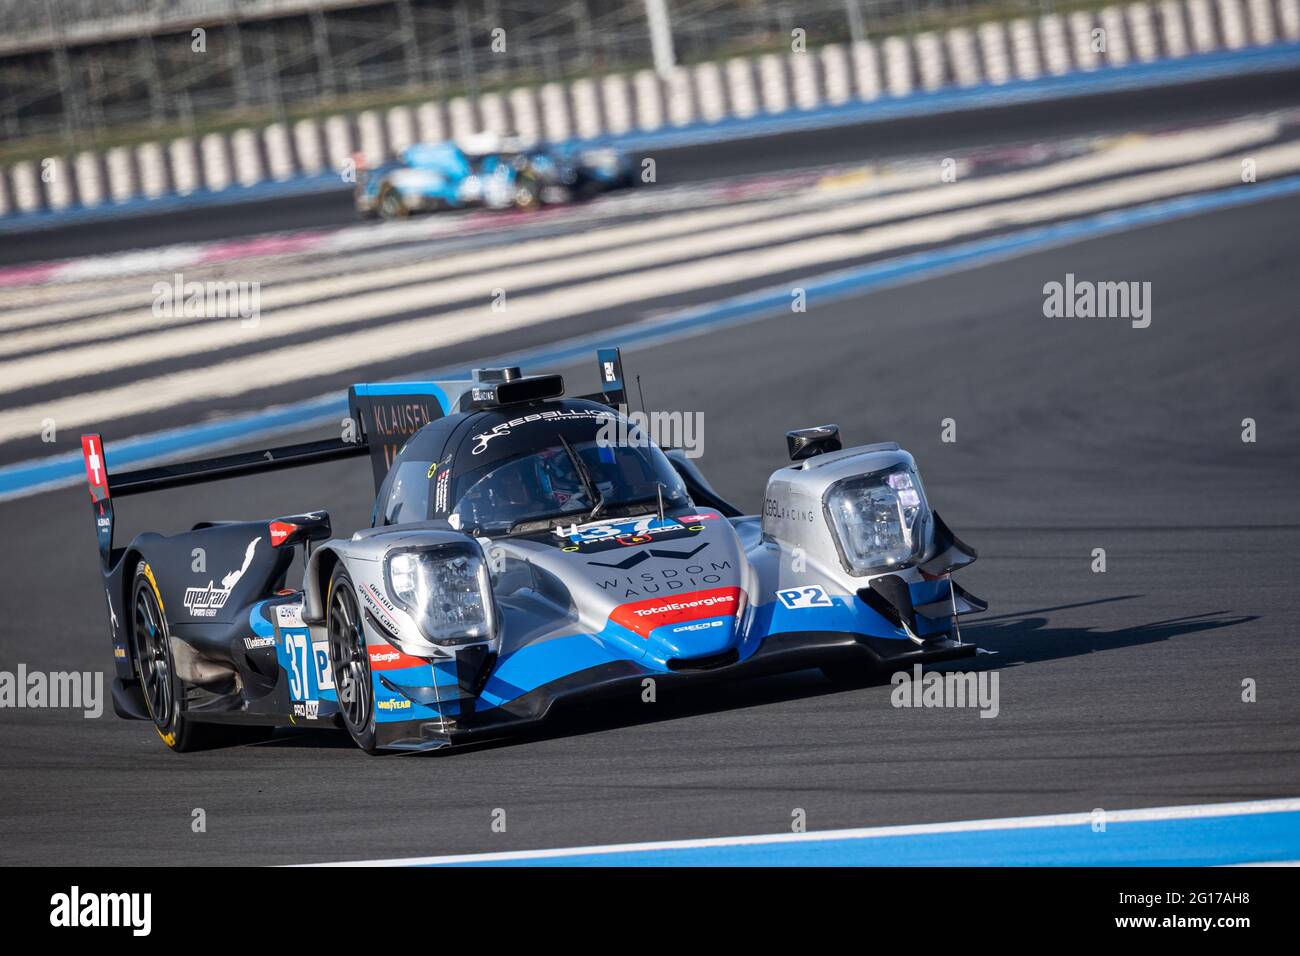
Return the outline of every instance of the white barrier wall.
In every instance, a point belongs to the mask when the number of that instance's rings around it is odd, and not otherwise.
[[[542,135],[540,118],[535,93],[532,89],[519,89],[511,91],[509,99],[515,132],[526,140],[533,141],[540,139]],[[421,138],[426,141],[434,141],[445,138],[445,134],[433,135],[426,135],[422,124],[421,131]],[[431,105],[420,109],[432,111]]]
[[[1248,0],[1248,18],[1250,25],[1250,37],[1255,45],[1267,45],[1273,43],[1276,37],[1272,6],[1272,0]]]
[[[973,34],[967,28],[959,27],[946,32],[946,41],[949,59],[956,84],[961,87],[970,87],[979,84],[982,80]]]
[[[439,103],[425,103],[418,107],[416,113],[418,136],[421,141],[432,142],[446,139],[448,135],[443,111]],[[530,88],[513,91],[512,96],[516,94],[531,101],[534,93]],[[535,109],[529,115],[528,119],[532,124],[530,128],[535,132],[537,128]],[[520,112],[516,107],[515,114],[517,123],[521,122]]]
[[[418,140],[415,117],[413,111],[407,106],[397,106],[388,111],[386,119],[388,141],[391,153],[396,156]]]
[[[270,177],[263,168],[257,134],[251,129],[240,129],[231,135],[231,147],[234,169],[233,180],[243,186],[251,186]]]
[[[717,63],[709,62],[694,67],[694,80],[700,120],[709,123],[717,122],[727,116],[725,89],[721,69]],[[609,123],[609,133],[617,132],[613,125]]]
[[[1151,62],[1159,56],[1158,43],[1151,15],[1151,8],[1144,4],[1131,4],[1127,9],[1128,26],[1136,59],[1142,62]]]
[[[374,110],[368,110],[359,114],[356,119],[356,125],[358,136],[358,149],[369,166],[377,166],[387,161],[386,141],[380,116]]]
[[[1177,0],[1162,0],[1160,7],[1163,47],[1166,56],[1175,58],[1187,55],[1189,48],[1182,4]]]
[[[350,122],[345,117],[335,116],[329,118],[324,122],[325,138],[325,164],[328,171],[338,171],[344,168],[346,164],[352,161],[355,150]]]
[[[785,112],[790,106],[788,77],[786,71],[785,57],[777,54],[766,54],[759,58],[759,70],[762,110],[769,114],[777,114]]]
[[[663,78],[663,92],[666,103],[667,117],[668,124],[677,127],[688,125],[696,119],[694,105],[693,86],[691,80],[691,71],[686,67],[676,67]]]
[[[316,175],[323,171],[328,164],[322,145],[322,132],[319,122],[314,119],[303,119],[294,124],[293,135],[299,166],[304,175]]]
[[[72,174],[68,162],[62,157],[48,157],[39,164],[40,174],[45,186],[45,197],[48,208],[55,210],[66,209],[75,203]]]
[[[819,86],[820,59],[816,53],[803,52],[792,54],[787,58],[790,72],[793,105],[796,109],[807,110],[819,107],[823,103]]]
[[[665,123],[660,78],[652,70],[643,70],[634,75],[634,98],[637,120],[637,128],[644,130],[653,130],[662,127]]]
[[[731,107],[731,116],[738,118],[748,118],[757,114],[759,107],[752,63],[748,58],[734,58],[726,63],[727,85]]]
[[[491,131],[504,135],[508,133],[511,127],[506,100],[501,94],[494,92],[481,94],[479,101],[479,109],[483,129]]]
[[[610,134],[618,135],[630,131],[633,127],[631,102],[627,78],[618,74],[603,78],[601,85],[607,129]]]
[[[1012,75],[1007,51],[1005,29],[1003,23],[986,23],[979,26],[978,33],[981,55],[984,65],[984,75],[987,82],[996,85],[1004,84],[1010,80]]]
[[[1238,49],[1246,45],[1247,41],[1246,25],[1241,6],[1238,0],[1217,0],[1220,22],[1222,26],[1222,33],[1223,45],[1230,49]]]
[[[41,207],[42,192],[37,164],[29,160],[17,162],[10,170],[10,178],[13,192],[14,206],[20,212],[33,212]]]
[[[923,32],[914,38],[914,49],[919,70],[922,88],[928,91],[936,90],[945,85],[947,65],[943,52],[943,46],[939,35],[932,32]]]
[[[1072,67],[1064,21],[1054,13],[1043,17],[1039,25],[1042,45],[1042,68],[1045,73],[1056,76],[1062,75],[1070,71]]]
[[[833,45],[822,48],[819,53],[826,101],[827,105],[838,106],[851,101],[853,94],[853,86],[852,73],[849,58],[845,48],[839,45]]]
[[[1126,33],[1126,23],[1122,7],[1107,7],[1100,12],[1099,17],[1101,26],[1105,32],[1105,60],[1107,65],[1114,66],[1124,65],[1130,61],[1129,46]]]
[[[862,41],[852,45],[851,54],[854,75],[856,79],[858,96],[863,101],[875,100],[882,94],[881,77],[881,67],[877,47],[870,41]]]
[[[1289,41],[1295,41],[1300,40],[1300,0],[1278,0],[1280,26],[1282,39]]]
[[[471,101],[467,97],[457,96],[448,101],[447,106],[451,138],[462,139],[471,136],[479,131],[479,124]],[[547,90],[543,89],[544,98]]]
[[[1210,0],[1186,0],[1187,13],[1190,19],[1193,44],[1194,49],[1198,52],[1209,52],[1216,48],[1218,39],[1214,23],[1214,15],[1211,9]]]
[[[168,148],[170,155],[173,174],[173,188],[177,194],[187,195],[201,187],[201,177],[198,156],[193,140],[186,136],[172,141]],[[78,174],[79,186],[83,187],[83,204],[85,201],[85,188],[88,184],[79,167]]]
[[[976,26],[826,46],[801,53],[772,53],[679,67],[662,76],[649,69],[485,94],[329,117],[191,138],[16,163],[0,172],[0,215],[192,193],[203,188],[213,191],[336,173],[359,152],[370,165],[386,162],[413,143],[463,137],[485,130],[515,134],[526,142],[587,139],[823,108],[945,89],[998,85],[1254,46],[1300,42],[1300,0],[1149,0],[1111,5],[1096,11],[986,22]]]
[[[1017,19],[1009,25],[1010,40],[1015,76],[1023,80],[1037,79],[1041,72],[1039,63],[1037,29],[1035,23],[1025,19]]]
[[[596,83],[593,79],[585,78],[574,81],[571,88],[573,104],[575,133],[580,138],[594,138],[603,132],[603,119],[597,93]],[[487,120],[485,116],[484,128],[498,132],[505,132],[504,124],[495,125]]]

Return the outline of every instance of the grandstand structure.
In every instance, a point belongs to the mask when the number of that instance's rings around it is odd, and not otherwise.
[[[196,128],[228,118],[235,123],[251,115],[272,120],[377,102],[459,95],[642,68],[652,61],[646,0],[0,0],[0,141],[60,137],[69,146],[89,144],[127,126]],[[809,46],[859,39],[882,24],[895,29],[944,11],[980,6],[982,0],[667,0],[676,59],[683,63],[789,45],[792,29],[804,29]],[[1005,0],[1000,7],[1034,13],[1051,6],[1051,0]]]

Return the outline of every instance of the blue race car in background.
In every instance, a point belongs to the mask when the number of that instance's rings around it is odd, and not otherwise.
[[[631,160],[614,149],[561,149],[525,148],[510,139],[484,133],[464,140],[412,145],[401,152],[399,160],[370,170],[359,170],[355,194],[356,209],[363,218],[401,218],[417,212],[477,207],[535,209],[545,204],[583,200],[608,191],[631,187],[638,181]]]

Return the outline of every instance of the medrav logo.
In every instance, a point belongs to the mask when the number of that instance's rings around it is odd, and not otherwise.
[[[82,893],[75,884],[68,893],[57,893],[51,897],[50,926],[62,928],[97,927],[129,927],[137,937],[150,935],[151,929],[151,893]]]

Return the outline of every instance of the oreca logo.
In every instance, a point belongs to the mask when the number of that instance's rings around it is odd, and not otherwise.
[[[713,621],[679,626],[671,628],[671,633],[680,633],[707,630],[724,626],[725,622],[721,620],[715,620]]]

